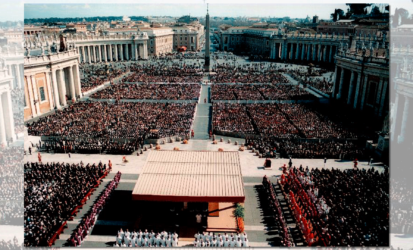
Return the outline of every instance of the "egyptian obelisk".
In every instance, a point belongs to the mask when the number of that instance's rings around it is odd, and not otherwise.
[[[209,36],[210,30],[209,16],[208,7],[208,3],[207,6],[206,22],[206,26],[205,39],[206,39],[205,46],[205,59],[204,72],[210,72],[210,34]]]

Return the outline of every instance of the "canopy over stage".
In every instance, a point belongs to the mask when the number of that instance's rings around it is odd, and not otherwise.
[[[181,202],[214,202],[243,203],[245,200],[245,195],[239,156],[238,152],[185,151],[184,151],[151,151],[148,156],[147,161],[136,183],[132,193],[132,200],[160,201]]]

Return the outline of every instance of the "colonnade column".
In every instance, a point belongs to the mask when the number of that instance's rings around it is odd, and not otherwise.
[[[35,105],[36,111],[36,115],[38,115],[40,111],[40,104],[39,106],[40,101],[36,80],[34,75],[31,75],[31,78],[33,90],[33,97],[34,99],[32,100],[37,100]]]
[[[54,96],[54,100],[56,109],[60,109],[61,107],[59,97],[59,95],[57,83],[57,78],[56,73],[57,75],[57,70],[52,70],[52,81]]]
[[[113,45],[115,46],[114,55],[115,53],[115,60],[113,61],[118,61],[119,60],[118,51],[118,44]]]
[[[86,58],[84,46],[81,46],[82,54],[82,62],[85,63],[86,62]]]
[[[314,48],[312,48],[313,52],[313,59],[311,60],[315,61],[316,59],[316,46],[314,43],[312,47]]]
[[[398,143],[400,143],[404,142],[406,134],[406,128],[408,120],[409,110],[409,97],[405,95],[405,100],[403,114],[401,128],[401,132],[399,136],[398,137]],[[396,116],[395,119],[397,118]]]
[[[99,62],[102,62],[102,56],[101,49],[101,45],[97,45],[99,60]]]
[[[52,96],[52,91],[50,81],[50,72],[46,72],[46,82],[48,95],[49,103],[49,108],[52,110],[54,108],[54,104]]]
[[[329,54],[329,60],[330,64],[332,62],[332,58],[333,48],[332,50],[333,46],[332,45],[328,46],[330,47]]]
[[[4,121],[3,122],[5,130],[6,140],[13,142],[16,140],[16,136],[14,128],[14,120],[12,108],[11,96],[10,91],[6,91],[1,94],[1,98],[0,102],[2,105],[1,109],[3,114],[1,114]],[[5,120],[4,118],[5,116],[6,118]]]
[[[341,99],[342,95],[342,91],[344,78],[344,73],[345,69],[343,68],[341,68],[340,81],[338,93],[336,97],[336,99]]]
[[[353,71],[351,71],[350,85],[349,88],[347,100],[347,104],[350,104],[352,99],[351,96],[352,98],[354,87],[354,82],[355,72]]]
[[[5,126],[5,121],[3,112],[3,108],[1,106],[0,108],[0,144],[3,145],[7,145],[6,131]],[[0,103],[2,103],[1,96],[3,95],[0,95]]]
[[[353,107],[355,110],[357,107],[359,96],[360,87],[361,81],[361,75],[359,72],[358,75],[356,89],[354,98],[354,102]]]
[[[301,60],[304,61],[305,53],[305,44],[302,44],[301,53]]]
[[[336,89],[338,77],[338,67],[339,66],[335,65],[335,77],[332,90],[331,98],[334,98],[336,94]]]
[[[76,101],[76,97],[74,81],[72,66],[70,66],[69,68],[68,66],[69,76],[69,84],[71,99],[72,101]]]
[[[384,84],[381,97],[379,109],[379,116],[382,116],[383,115],[383,111],[384,107],[386,104],[385,102],[387,93],[388,84],[388,80],[384,80]]]
[[[112,49],[112,45],[110,43],[109,45],[109,60],[112,61],[113,61],[113,54],[111,53],[113,53]]]
[[[298,60],[299,58],[300,52],[299,48],[300,46],[299,45],[301,44],[297,43],[296,46],[296,52],[295,59]]]
[[[396,93],[395,104],[395,106],[392,111],[392,116],[391,133],[391,138],[392,142],[394,140],[396,124],[398,108],[399,100],[399,95],[400,94]]]
[[[360,106],[360,110],[363,110],[364,108],[365,101],[367,89],[368,81],[368,75],[365,75],[363,85],[363,91],[362,93]]]
[[[129,60],[129,44],[125,44],[126,58],[126,60],[130,61]]]
[[[91,50],[90,46],[87,46],[88,54],[88,59],[90,65],[91,62]]]
[[[76,95],[79,99],[80,98],[83,96],[81,89],[81,83],[80,78],[79,65],[77,64],[73,65],[75,66],[70,66],[74,68],[73,69],[74,74],[73,74],[75,89]]]
[[[66,87],[64,79],[64,71],[65,70],[61,69],[59,71],[59,87],[60,85],[59,91],[59,95],[62,106],[66,106],[67,105],[66,98]]]
[[[123,44],[120,44],[120,60],[123,61],[124,61],[124,55]]]

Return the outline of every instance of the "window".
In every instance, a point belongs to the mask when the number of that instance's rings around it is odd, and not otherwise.
[[[187,37],[185,37],[185,40],[187,40]]]
[[[39,88],[40,96],[41,101],[45,101],[46,100],[45,96],[44,87],[41,87]]]
[[[180,37],[181,42],[182,41],[182,37]]]

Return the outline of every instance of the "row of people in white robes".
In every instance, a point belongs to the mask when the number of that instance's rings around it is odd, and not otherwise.
[[[228,233],[220,234],[215,234],[211,232],[205,232],[201,233],[198,233],[194,235],[194,238],[199,241],[201,240],[206,241],[206,240],[211,241],[214,239],[212,238],[218,239],[216,240],[222,239],[220,240],[225,241],[228,239],[235,239],[235,241],[238,241],[238,239],[241,239],[241,241],[245,241],[243,240],[247,238],[247,236],[246,232],[240,233],[242,234],[238,233],[234,234],[235,233],[227,234]]]
[[[225,240],[213,238],[210,242],[207,238],[205,241],[196,239],[194,242],[194,247],[232,247],[230,248],[237,247],[249,247],[249,242],[248,238],[244,238],[242,241],[241,238],[238,238],[238,240],[235,240],[235,238],[230,238]]]

